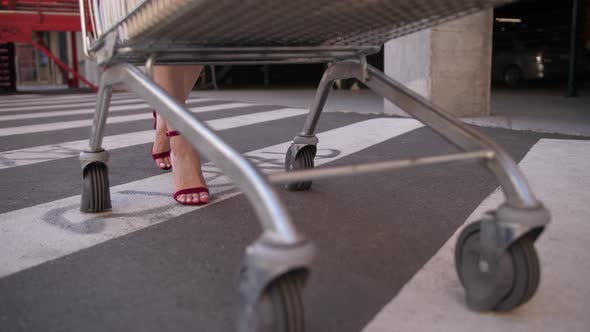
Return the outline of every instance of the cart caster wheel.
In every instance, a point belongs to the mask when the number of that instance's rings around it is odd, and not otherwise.
[[[301,332],[305,331],[304,309],[302,298],[302,290],[304,281],[300,273],[294,272],[282,276],[275,280],[266,288],[259,301],[257,306],[258,320],[257,332]]]
[[[81,204],[81,211],[85,212],[96,213],[111,209],[108,174],[108,168],[104,163],[98,162],[93,162],[86,166],[83,171],[83,188]]]
[[[314,168],[315,146],[306,146],[297,152],[297,153],[293,159],[291,150],[290,148],[287,152],[285,160],[285,171],[301,170],[306,169],[310,169]],[[285,187],[287,190],[294,191],[302,191],[310,189],[313,181],[305,181],[303,182],[295,182],[286,184]]]
[[[504,252],[495,266],[489,265],[480,258],[480,236],[481,226],[480,221],[469,225],[461,232],[455,248],[455,263],[459,278],[466,291],[467,304],[471,309],[479,311],[509,311],[528,301],[534,294],[538,287],[540,279],[540,266],[537,254],[533,244],[534,238],[533,234],[526,235],[515,242]]]

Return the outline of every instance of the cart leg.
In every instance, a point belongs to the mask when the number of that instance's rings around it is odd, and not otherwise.
[[[465,229],[461,235],[456,247],[456,265],[459,276],[466,290],[467,305],[474,310],[509,310],[525,302],[533,296],[538,284],[540,271],[537,256],[532,245],[549,221],[549,213],[535,197],[524,176],[513,159],[499,146],[490,139],[439,108],[421,96],[385,75],[376,69],[357,60],[347,60],[335,64],[332,68],[333,72],[349,75],[358,79],[374,91],[384,97],[433,130],[448,141],[464,151],[482,150],[491,152],[492,157],[487,160],[485,164],[498,180],[506,198],[506,202],[479,222]]]
[[[102,143],[112,92],[111,86],[107,84],[103,73],[97,97],[96,109],[92,126],[88,151],[81,152],[80,157],[82,169],[82,178],[83,186],[81,198],[81,211],[95,213],[102,212],[111,208],[107,161],[108,161],[108,152],[102,149]]]
[[[307,137],[314,136],[316,127],[326,102],[335,80],[339,78],[334,72],[332,63],[328,67],[324,73],[317,89],[314,99],[302,131],[297,137]]]
[[[444,111],[416,93],[388,77],[370,65],[367,69],[365,84],[374,91],[383,96],[436,132],[452,144],[465,151],[482,150],[491,151],[494,155],[486,163],[487,168],[497,177],[506,197],[506,204],[514,209],[531,210],[543,209],[542,205],[535,197],[523,174],[514,160],[498,145],[492,140]],[[358,75],[362,75],[362,66],[356,61]],[[543,222],[538,226],[544,226]]]
[[[296,231],[283,206],[272,188],[254,166],[222,140],[207,126],[136,68],[128,64],[116,64],[103,74],[104,84],[110,86],[121,83],[145,100],[166,118],[168,122],[205,156],[219,167],[247,197],[253,206],[263,229],[261,237],[247,248],[241,271],[240,288],[243,300],[241,310],[239,328],[241,332],[260,331],[303,331],[304,325],[301,292],[314,252],[314,246]]]
[[[310,169],[314,167],[314,159],[316,155],[318,139],[315,133],[316,128],[328,97],[335,80],[340,79],[345,79],[353,77],[349,72],[339,70],[341,66],[329,64],[320,82],[309,113],[306,119],[302,132],[294,137],[291,144],[286,153],[285,162],[285,171],[289,171],[305,169]],[[284,185],[287,190],[297,191],[308,190],[312,186],[312,181],[306,181],[302,182],[294,182]]]

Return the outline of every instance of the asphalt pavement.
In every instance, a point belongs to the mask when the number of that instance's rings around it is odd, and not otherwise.
[[[204,159],[204,169],[213,200],[205,207],[183,207],[173,201],[172,174],[157,169],[150,155],[153,136],[151,109],[134,95],[123,93],[114,95],[104,143],[110,154],[109,173],[114,210],[96,215],[79,213],[81,172],[77,154],[87,146],[95,96],[91,94],[0,96],[0,331],[230,331],[235,324],[238,267],[245,247],[261,233],[250,202],[216,166]],[[309,192],[287,192],[275,186],[298,230],[317,245],[318,252],[304,296],[308,331],[445,331],[500,330],[521,331],[590,331],[590,319],[586,310],[590,302],[589,240],[590,163],[588,138],[474,126],[497,141],[523,168],[538,196],[552,212],[553,222],[537,243],[544,273],[538,295],[515,312],[504,314],[477,314],[466,309],[452,259],[455,234],[463,225],[502,203],[496,179],[478,163],[445,164],[385,173],[315,181]],[[320,141],[316,165],[320,167],[458,152],[455,148],[415,120],[358,112],[328,112],[323,115],[318,128]],[[221,137],[266,172],[281,170],[287,144],[302,127],[307,110],[300,107],[262,104],[238,99],[217,99],[193,93],[187,105],[196,116],[218,131]]]

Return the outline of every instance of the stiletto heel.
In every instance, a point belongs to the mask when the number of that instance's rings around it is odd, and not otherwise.
[[[170,156],[170,150],[159,153],[153,153],[153,144],[152,146],[152,153],[151,153],[153,160],[162,159]],[[154,122],[154,130],[156,130],[157,126],[157,114],[154,110],[153,112]],[[167,167],[158,167],[162,170],[168,170],[172,168],[170,165],[170,167],[166,166]],[[168,137],[168,132],[167,135]]]
[[[185,205],[203,205],[208,203],[208,201],[206,202],[199,200],[199,202],[182,202],[178,200],[178,196],[185,194],[196,194],[207,193],[209,196],[209,191],[207,187],[199,186],[200,187],[195,187],[183,189],[175,192],[173,195],[174,199],[179,203]],[[170,137],[179,136],[180,134],[179,132],[175,131],[167,131],[166,136]]]

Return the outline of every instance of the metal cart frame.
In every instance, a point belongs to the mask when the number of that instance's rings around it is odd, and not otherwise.
[[[83,174],[82,212],[99,212],[110,209],[107,162],[109,154],[101,147],[113,85],[121,84],[138,95],[156,109],[195,147],[232,179],[253,205],[263,230],[261,237],[247,248],[240,277],[242,303],[238,329],[242,331],[302,331],[304,327],[301,293],[314,252],[314,246],[297,232],[283,206],[269,183],[285,183],[290,190],[305,190],[311,188],[311,180],[329,177],[375,172],[454,161],[479,161],[497,177],[507,201],[496,210],[485,215],[482,220],[464,229],[457,243],[456,262],[459,277],[466,290],[466,299],[469,307],[476,310],[509,310],[527,301],[534,293],[538,285],[539,265],[533,243],[549,221],[549,213],[535,197],[517,165],[507,153],[490,139],[448,114],[424,98],[367,64],[365,56],[378,51],[384,41],[506,1],[480,1],[462,11],[381,33],[377,42],[351,44],[268,46],[243,45],[209,46],[186,43],[119,43],[117,29],[124,22],[123,18],[106,31],[90,34],[87,27],[97,30],[92,21],[93,6],[87,7],[86,0],[80,0],[85,53],[104,68],[100,81],[95,114],[88,150],[80,154]],[[148,77],[155,64],[242,64],[311,63],[316,62],[330,63],[322,79],[302,132],[295,136],[286,154],[285,173],[275,173],[265,177],[239,153],[224,142],[213,131],[167,94]],[[317,147],[316,128],[334,80],[355,78],[417,119],[463,151],[457,154],[330,168],[312,169]],[[145,64],[148,75],[137,69],[133,64]],[[146,0],[129,14],[133,14],[151,0]]]

